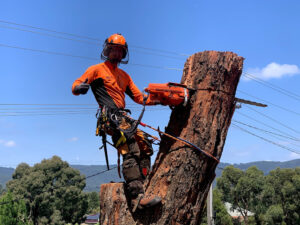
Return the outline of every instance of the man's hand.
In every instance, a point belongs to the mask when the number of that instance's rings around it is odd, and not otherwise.
[[[74,93],[77,94],[86,94],[89,89],[89,84],[87,83],[88,81],[88,77],[85,81],[78,85],[74,88]]]

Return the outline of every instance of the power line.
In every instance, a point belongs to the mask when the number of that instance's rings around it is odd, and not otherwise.
[[[67,40],[77,42],[83,43],[95,46],[96,45],[100,46],[99,45],[99,43],[82,40],[75,39],[59,36],[51,34],[45,33],[34,31],[23,29],[15,27],[12,27],[0,25],[1,28],[11,29],[20,31],[32,33],[44,36],[54,37],[55,38]]]
[[[0,112],[0,117],[10,117],[27,116],[48,116],[71,115],[91,115],[95,114],[96,110],[90,110],[84,111],[81,110],[77,111],[44,111],[42,114],[41,111],[22,112]],[[159,109],[149,109],[146,111],[157,111],[170,110],[167,108],[163,108]],[[140,111],[140,108],[139,109]]]
[[[237,92],[239,92],[251,97],[257,99],[261,101],[263,101],[269,104],[270,105],[272,105],[285,111],[295,114],[299,116],[300,114],[300,113],[294,111],[281,106],[275,104],[269,101],[256,97],[250,94],[240,90],[237,90]]]
[[[299,152],[296,150],[280,144],[272,141],[266,138],[262,137],[247,130],[237,125],[233,124],[232,125],[233,127],[238,129],[242,130],[242,131],[252,135],[265,141],[272,144],[284,149],[295,153],[300,155],[300,152]]]
[[[64,32],[57,31],[45,28],[34,26],[17,23],[3,20],[0,20],[1,23],[3,23],[20,26],[26,27],[34,29],[41,30],[54,33],[66,35],[75,37],[83,39],[86,39],[103,43],[103,40],[96,38],[80,35]],[[134,48],[136,48],[153,51],[166,53],[169,54],[184,56],[189,56],[188,54],[180,53],[175,52],[171,51],[164,50],[151,48],[139,46],[134,45],[130,45]]]
[[[282,123],[275,119],[265,114],[254,109],[250,107],[246,106],[247,108],[263,116],[264,117],[269,119],[270,120],[271,120],[276,123],[286,128],[295,132],[295,133],[299,133],[300,135],[300,132],[299,131],[292,128],[288,126],[283,123]]]
[[[14,46],[3,44],[0,43],[0,47],[4,47],[18,49],[28,51],[38,52],[43,53],[54,55],[66,56],[76,58],[86,59],[96,61],[100,60],[97,58],[82,56],[74,55],[66,53],[56,52],[44,50],[28,48],[26,48],[18,46]],[[182,71],[182,69],[177,68],[173,68],[161,66],[148,65],[142,64],[135,64],[131,63],[127,65],[144,67],[149,68],[161,69],[165,70],[169,70]]]
[[[245,126],[261,131],[267,133],[277,136],[289,139],[295,141],[300,141],[300,139],[291,137],[289,136],[287,136],[276,133],[266,130],[260,128],[244,123],[240,121],[234,120],[232,120],[233,122],[238,123]]]
[[[237,121],[232,120],[235,121],[231,124],[237,125],[237,123],[251,128],[262,132],[271,136],[277,139],[278,140],[280,140],[286,142],[286,144],[292,145],[298,147],[300,147],[300,145],[293,143],[289,142],[288,143],[286,139],[289,139],[294,141],[299,142],[299,138],[298,141],[296,138],[296,140],[289,137],[285,136],[272,132],[262,129],[258,128],[254,126]]]
[[[61,39],[76,42],[88,44],[94,46],[99,46],[99,43],[87,41],[85,40],[81,40],[70,38],[59,36],[51,34],[34,31],[23,29],[15,27],[12,27],[0,25],[1,28],[11,29],[20,31],[27,32],[40,35],[42,36],[46,36]],[[167,55],[159,54],[160,53],[147,52],[133,49],[133,50],[130,51],[136,52],[142,54],[158,56],[163,57],[179,60],[184,60],[184,58],[181,58]]]
[[[253,75],[248,73],[244,73],[243,75],[248,78],[267,87],[292,98],[299,101],[300,99],[300,95],[297,94],[288,90],[282,88],[269,82],[263,80]]]
[[[22,114],[31,113],[50,113],[48,112],[55,113],[70,113],[85,112],[95,112],[95,110],[87,109],[88,110],[84,110],[68,111],[43,111],[37,110],[39,111],[24,111],[8,112],[0,112],[0,116],[2,114],[13,113],[21,114],[24,113]]]
[[[62,108],[58,107],[44,107],[38,108],[34,107],[24,108],[1,108],[0,106],[0,111],[6,110],[4,111],[15,110],[45,110],[45,109],[49,110],[53,110],[62,109],[62,110],[69,109],[86,109],[97,110],[97,108],[93,108],[77,107],[60,107]]]
[[[252,117],[240,112],[235,112],[247,118],[259,123],[264,125],[265,126],[277,131],[292,138],[297,139],[297,138],[290,134],[278,129],[263,122]]]
[[[54,104],[50,103],[0,103],[0,105],[10,106],[14,105],[12,106],[78,106],[91,105],[95,106],[98,104],[78,104],[62,103],[52,103]]]
[[[4,117],[17,116],[51,116],[49,115],[53,116],[52,115],[56,116],[61,115],[78,115],[83,114],[81,115],[86,115],[87,113],[77,112],[73,112],[75,113],[59,113],[61,114],[55,113],[51,113],[35,114],[28,114],[18,115],[14,114],[4,115],[0,115],[0,117]],[[91,114],[93,113],[88,113],[90,114]]]

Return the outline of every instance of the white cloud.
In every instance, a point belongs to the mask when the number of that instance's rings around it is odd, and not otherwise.
[[[300,74],[300,70],[298,66],[296,65],[283,64],[281,65],[277,63],[273,62],[262,68],[249,68],[246,73],[246,75],[249,74],[250,76],[253,75],[258,78],[266,80],[274,78],[280,78],[284,76],[291,76],[295,75]],[[246,80],[249,80],[247,77]]]
[[[6,147],[12,147],[16,146],[16,145],[15,141],[12,140],[8,141],[4,140],[0,140],[0,144]]]
[[[290,152],[289,159],[299,159],[300,157],[300,155],[296,153],[292,152],[291,154]]]
[[[77,137],[71,137],[73,138],[69,138],[68,141],[70,142],[74,142],[78,141],[79,138]]]

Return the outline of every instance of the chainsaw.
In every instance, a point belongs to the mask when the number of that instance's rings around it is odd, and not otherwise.
[[[177,105],[183,104],[185,107],[187,103],[189,98],[189,93],[187,85],[175,83],[169,82],[170,83],[161,84],[153,83],[149,84],[147,88],[143,90],[148,93],[151,100],[155,100],[158,101],[164,105],[168,105],[172,107],[175,106],[179,106]]]
[[[177,105],[183,104],[183,106],[186,106],[190,96],[190,92],[188,91],[196,91],[195,89],[191,88],[186,85],[177,83],[176,83],[171,82],[162,84],[154,83],[150,83],[147,88],[143,90],[148,93],[151,100],[158,101],[162,104],[165,105],[172,107],[179,106]],[[235,98],[235,102],[236,102],[253,105],[261,107],[266,107],[268,106],[264,104],[251,101],[238,98]]]

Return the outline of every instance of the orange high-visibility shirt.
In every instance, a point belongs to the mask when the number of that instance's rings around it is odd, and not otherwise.
[[[125,93],[129,95],[136,103],[143,104],[143,100],[144,96],[134,83],[131,78],[126,72],[114,65],[108,61],[94,65],[88,68],[84,74],[79,78],[75,80],[72,86],[72,91],[74,95],[74,88],[83,82],[88,79],[87,83],[90,84],[92,90],[95,97],[97,101],[100,106],[107,106],[111,108],[125,108]],[[152,101],[149,97],[146,102],[147,105],[152,105],[157,104]]]

